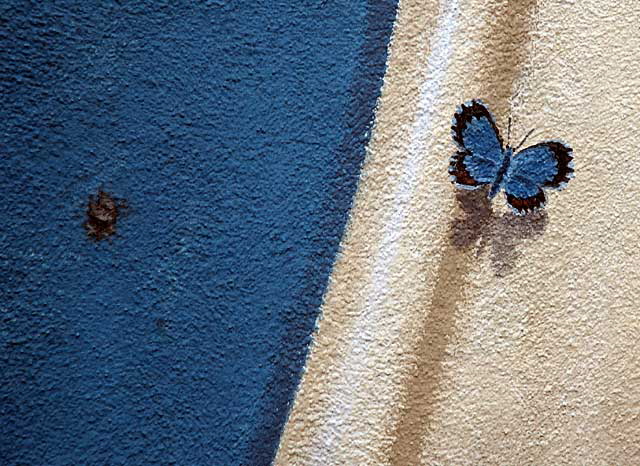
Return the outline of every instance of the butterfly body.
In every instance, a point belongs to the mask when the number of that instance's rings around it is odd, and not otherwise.
[[[572,149],[562,142],[554,140],[545,141],[519,151],[509,146],[504,147],[493,118],[486,106],[478,100],[474,100],[461,106],[453,117],[452,136],[458,147],[458,151],[451,157],[449,171],[452,182],[458,187],[465,189],[477,189],[486,185],[490,187],[488,197],[492,200],[503,188],[506,194],[507,203],[516,214],[523,214],[542,208],[546,201],[544,189],[562,189],[573,176],[573,162]]]
[[[494,181],[491,186],[488,197],[492,199],[499,193],[503,186],[504,179],[510,165],[511,160],[513,153],[513,149],[507,146],[504,151],[503,158],[501,165],[497,173]]]

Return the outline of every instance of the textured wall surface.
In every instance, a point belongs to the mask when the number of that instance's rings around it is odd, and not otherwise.
[[[640,250],[637,245],[640,234],[640,139],[639,135],[640,13],[636,2],[543,0],[402,0],[389,51],[389,61],[373,134],[351,217],[323,304],[322,314],[302,382],[279,449],[277,464],[475,464],[640,464]],[[537,129],[528,143],[560,137],[574,147],[576,177],[564,192],[550,193],[545,213],[522,218],[513,217],[500,194],[490,206],[480,192],[455,192],[447,177],[448,156],[455,150],[450,133],[451,117],[459,103],[481,97],[491,108],[504,135],[509,115],[513,118],[512,141],[518,142],[531,127]]]
[[[526,464],[640,464],[640,309],[639,129],[640,11],[632,0],[411,0],[197,1],[84,1],[36,2],[12,0],[0,4],[0,195],[0,464],[269,464],[305,465]],[[448,158],[454,150],[449,128],[455,107],[473,97],[486,101],[504,134],[511,116],[513,143],[534,127],[529,143],[560,137],[574,148],[576,177],[563,192],[550,194],[545,212],[522,218],[512,216],[500,195],[490,205],[481,192],[456,192],[447,177]],[[114,235],[96,242],[83,230],[88,200],[102,188],[123,204]]]
[[[322,297],[353,197],[385,66],[387,46],[395,15],[396,1],[78,1],[38,2],[10,0],[0,4],[0,177],[0,464],[269,464],[298,381]],[[99,242],[89,240],[83,226],[88,199],[101,188],[126,202],[114,236]]]

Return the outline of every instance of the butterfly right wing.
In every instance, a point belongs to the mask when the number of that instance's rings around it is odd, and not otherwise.
[[[454,115],[452,129],[452,136],[458,147],[458,151],[450,159],[449,173],[451,180],[456,186],[466,189],[476,189],[480,186],[494,182],[504,157],[502,141],[494,121],[487,107],[478,100],[473,100],[461,106]]]
[[[505,191],[508,203],[515,213],[521,215],[545,206],[546,199],[543,189],[563,189],[574,175],[573,157],[572,148],[559,141],[545,141],[524,149],[513,156],[508,170],[505,177]]]

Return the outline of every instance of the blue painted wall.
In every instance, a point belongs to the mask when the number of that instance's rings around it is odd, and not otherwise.
[[[323,293],[351,203],[381,81],[396,5],[396,0],[288,1],[82,1],[37,2],[9,0],[0,4],[0,117],[0,196],[0,458],[3,464],[266,464],[272,459],[300,374]],[[130,205],[118,223],[118,235],[100,242],[90,241],[82,227],[88,196],[103,188]]]

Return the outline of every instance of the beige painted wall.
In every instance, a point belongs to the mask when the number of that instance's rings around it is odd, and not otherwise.
[[[640,5],[634,1],[592,0],[401,0],[374,132],[351,219],[324,303],[307,369],[281,443],[276,464],[628,464],[640,464],[640,248]],[[448,157],[455,151],[449,130],[455,106],[470,98],[481,98],[490,106],[504,134],[508,115],[513,117],[512,140],[519,140],[530,128],[537,128],[529,143],[560,137],[574,148],[576,177],[564,192],[549,192],[546,212],[518,219],[508,211],[501,194],[491,206],[476,192],[457,192],[447,179]]]

